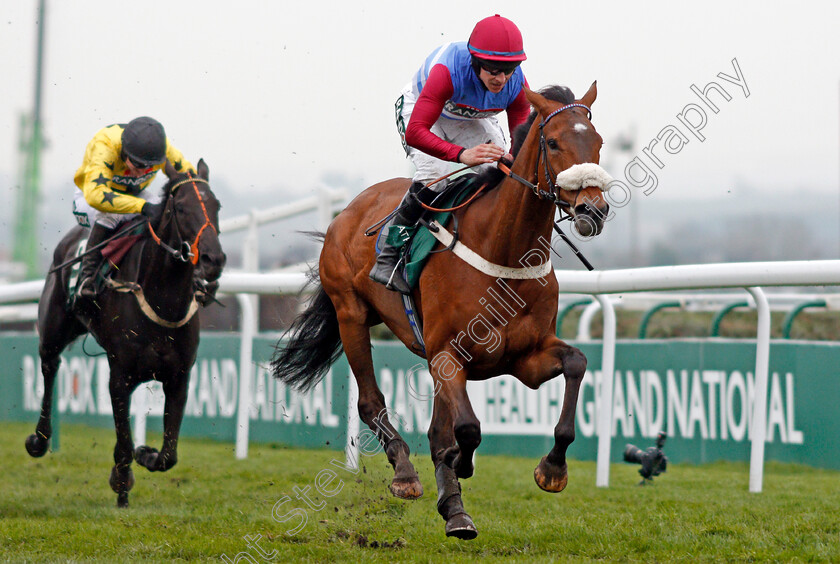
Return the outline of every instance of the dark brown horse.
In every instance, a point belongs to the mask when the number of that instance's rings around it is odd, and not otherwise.
[[[26,439],[26,449],[32,457],[44,456],[52,433],[50,421],[54,382],[61,359],[59,355],[73,340],[87,332],[91,333],[106,352],[110,367],[109,387],[117,436],[110,486],[118,495],[118,506],[128,506],[128,493],[134,483],[132,458],[151,471],[166,471],[177,463],[177,443],[187,397],[189,374],[196,357],[200,326],[196,300],[196,284],[213,284],[220,276],[226,260],[218,238],[218,214],[220,206],[208,183],[208,169],[202,159],[197,166],[198,175],[177,173],[168,163],[165,171],[170,180],[165,186],[165,211],[156,232],[157,238],[148,238],[131,248],[123,259],[112,283],[87,307],[71,310],[68,306],[69,268],[62,268],[48,274],[39,305],[38,327],[44,391],[40,418],[35,432]],[[130,395],[138,385],[151,380],[161,381],[165,395],[163,447],[160,452],[148,446],[134,448],[129,421]],[[53,265],[61,265],[72,257],[79,242],[87,231],[77,226],[65,236],[56,248]]]
[[[548,262],[547,241],[551,240],[556,204],[572,215],[577,231],[587,237],[599,234],[609,209],[603,193],[606,182],[591,183],[589,174],[565,184],[556,175],[576,165],[602,180],[608,175],[597,166],[602,140],[589,120],[589,108],[596,98],[596,84],[578,101],[567,88],[553,87],[545,95],[525,90],[534,112],[514,140],[516,156],[510,175],[495,188],[456,213],[460,242],[487,262],[503,267],[496,270],[473,266],[449,251],[431,255],[412,297],[422,316],[425,353],[435,385],[433,415],[428,434],[438,489],[438,511],[446,522],[446,535],[471,540],[478,532],[462,504],[458,479],[473,475],[473,454],[481,441],[480,424],[467,397],[466,382],[510,373],[533,390],[562,373],[566,380],[565,395],[552,450],[537,465],[534,477],[540,488],[550,492],[561,492],[567,484],[566,450],[575,437],[574,418],[579,388],[587,365],[583,353],[554,336],[559,287]],[[365,229],[393,210],[410,184],[410,179],[394,179],[373,186],[362,192],[336,217],[326,233],[319,268],[321,286],[305,312],[293,324],[290,343],[279,345],[272,363],[275,376],[304,390],[316,384],[343,348],[358,384],[360,417],[376,433],[396,473],[389,489],[400,498],[417,498],[424,492],[409,456],[409,448],[388,420],[384,397],[377,385],[371,354],[370,327],[383,321],[406,346],[422,356],[399,296],[367,278],[375,258],[374,239],[363,236]],[[531,266],[531,276],[522,271]]]

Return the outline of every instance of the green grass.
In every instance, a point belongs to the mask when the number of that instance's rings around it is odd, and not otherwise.
[[[840,561],[840,473],[792,465],[766,464],[763,494],[749,494],[747,464],[673,465],[649,487],[638,487],[637,467],[618,463],[611,467],[610,488],[595,488],[595,463],[571,461],[569,486],[563,494],[545,494],[534,485],[532,474],[536,460],[478,455],[475,477],[462,482],[466,507],[479,529],[479,538],[469,542],[447,539],[435,508],[436,490],[429,457],[418,456],[414,459],[425,488],[424,498],[411,502],[395,499],[386,490],[392,473],[383,455],[364,459],[364,471],[355,476],[337,469],[344,488],[330,499],[310,491],[313,502],[327,502],[321,511],[308,510],[308,522],[296,536],[284,534],[298,519],[280,523],[272,519],[272,506],[286,494],[293,499],[282,507],[282,513],[305,504],[294,497],[293,487],[313,486],[317,474],[342,454],[335,451],[292,449],[274,445],[252,445],[247,461],[236,461],[232,445],[186,438],[181,441],[178,465],[167,473],[154,475],[135,465],[136,486],[131,493],[131,508],[118,510],[107,482],[112,463],[113,431],[68,425],[62,427],[62,451],[31,460],[22,443],[35,424],[3,423],[0,436],[0,560],[16,562],[57,562],[216,561],[248,550],[257,562],[264,562],[242,537],[261,534],[260,547],[277,553],[274,562],[463,562],[672,561]],[[158,445],[160,436],[149,435],[150,443]]]

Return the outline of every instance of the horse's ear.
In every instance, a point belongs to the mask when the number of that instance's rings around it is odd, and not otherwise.
[[[164,174],[169,178],[173,178],[177,173],[174,167],[171,162],[167,159],[165,165],[164,170]]]
[[[580,102],[590,108],[594,102],[597,96],[597,81],[594,81],[585,95],[581,98]]]
[[[523,87],[526,97],[529,102],[537,111],[543,115],[547,115],[553,111],[551,108],[550,103],[547,99],[538,93],[531,90],[526,87]]]
[[[209,180],[209,168],[202,157],[197,164],[197,172],[199,176],[205,180]]]

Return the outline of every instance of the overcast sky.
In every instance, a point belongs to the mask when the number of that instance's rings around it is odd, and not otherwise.
[[[592,120],[606,141],[602,160],[619,179],[632,157],[654,166],[642,151],[666,128],[681,130],[686,140],[677,154],[666,153],[661,143],[653,149],[664,168],[656,170],[656,198],[726,198],[727,194],[750,187],[783,204],[799,188],[825,193],[827,205],[838,205],[839,11],[835,2],[748,2],[710,1],[699,3],[606,1],[602,2],[493,1],[357,2],[214,1],[118,2],[111,0],[48,1],[43,118],[49,145],[43,156],[44,185],[64,184],[69,192],[86,144],[99,128],[146,114],[161,120],[174,144],[193,162],[204,156],[214,176],[234,186],[244,198],[284,186],[306,192],[314,188],[325,171],[338,171],[371,184],[390,177],[410,175],[394,126],[393,101],[429,51],[444,41],[466,40],[476,20],[497,12],[515,21],[523,33],[528,60],[522,66],[534,89],[553,82],[570,86],[579,97],[597,78],[599,93]],[[19,115],[33,105],[37,0],[0,2],[0,175],[15,177]],[[676,116],[692,104],[706,111],[701,143]],[[703,88],[716,81],[732,99],[710,93],[720,112],[713,113],[690,88]],[[636,144],[632,153],[616,153],[616,136],[634,131]],[[718,77],[719,72],[737,78],[736,60],[747,89]],[[702,119],[697,110],[689,110],[688,121]]]

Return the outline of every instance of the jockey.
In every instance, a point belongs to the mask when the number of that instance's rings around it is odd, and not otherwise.
[[[406,153],[416,168],[412,184],[402,201],[395,217],[383,228],[386,234],[391,225],[414,226],[423,214],[422,202],[428,204],[445,186],[445,181],[441,181],[422,191],[425,185],[449,173],[453,162],[477,168],[490,167],[507,153],[505,135],[495,115],[505,110],[507,114],[508,128],[511,133],[528,118],[530,107],[523,90],[527,82],[519,65],[526,59],[521,33],[514,23],[496,14],[481,20],[475,26],[468,41],[444,44],[431,53],[403,91],[395,104],[397,125]],[[383,284],[389,289],[408,294],[410,289],[398,270],[400,260],[399,251],[385,242],[370,275],[371,279]]]
[[[100,130],[87,145],[82,165],[76,171],[74,181],[77,187],[73,212],[79,225],[91,228],[87,243],[88,252],[82,259],[77,297],[96,298],[94,278],[95,269],[102,259],[101,249],[92,249],[113,234],[120,225],[135,218],[137,213],[147,217],[152,225],[157,225],[164,211],[160,193],[145,194],[144,190],[168,160],[177,171],[196,171],[179,151],[170,144],[160,123],[149,117],[139,117],[126,124],[111,125]]]

